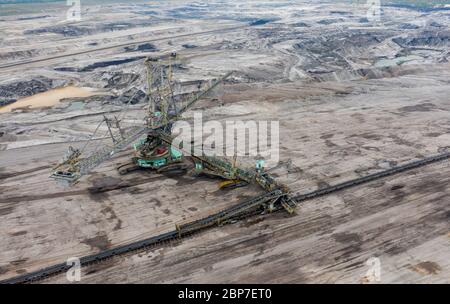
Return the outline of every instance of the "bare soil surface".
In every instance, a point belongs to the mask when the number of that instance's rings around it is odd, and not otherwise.
[[[382,23],[364,21],[364,10],[357,5],[320,3],[315,1],[227,3],[211,1],[204,5],[167,1],[161,4],[94,4],[83,7],[83,19],[78,23],[65,23],[62,10],[49,10],[48,14],[10,15],[0,17],[0,103],[0,141],[0,280],[148,237],[174,229],[175,224],[199,218],[261,193],[257,186],[249,186],[232,190],[218,190],[219,180],[187,176],[166,176],[143,170],[120,176],[115,167],[131,160],[132,148],[122,151],[71,187],[63,186],[48,178],[53,167],[61,160],[69,145],[83,147],[105,115],[118,115],[125,126],[141,125],[145,115],[145,77],[143,61],[146,56],[160,56],[176,50],[183,62],[175,68],[174,76],[181,84],[178,93],[187,92],[232,70],[237,72],[211,96],[198,103],[183,117],[190,122],[195,111],[202,112],[204,120],[278,121],[280,125],[279,161],[291,160],[296,170],[277,169],[273,174],[294,192],[300,194],[450,150],[450,82],[448,14],[442,10],[423,11],[406,8],[385,7]],[[299,206],[294,217],[282,212],[259,216],[237,223],[209,230],[171,245],[115,258],[104,263],[83,268],[82,283],[368,283],[369,259],[375,257],[381,262],[381,283],[450,283],[449,162],[442,162],[307,202]],[[92,96],[69,96],[49,105],[48,100],[9,112],[1,110],[21,104],[22,98],[34,98],[64,87],[90,88]],[[111,142],[103,125],[87,147],[86,153]],[[238,165],[254,167],[255,158],[238,157]],[[44,282],[68,283],[62,274]]]

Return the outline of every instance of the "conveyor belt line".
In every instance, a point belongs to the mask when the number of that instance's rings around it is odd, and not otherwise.
[[[146,239],[83,257],[79,260],[82,267],[91,264],[119,255],[157,245],[189,235],[209,227],[215,226],[234,219],[242,218],[243,216],[257,214],[260,207],[269,202],[287,195],[279,190],[275,190],[251,199],[196,221],[179,226],[177,230],[168,232]],[[292,198],[298,203],[311,199],[330,194],[396,174],[446,160],[450,158],[450,152],[445,153],[415,161],[380,172],[351,180],[332,186],[317,190],[304,194],[298,195]],[[35,282],[69,270],[71,266],[62,263],[2,281],[0,283],[5,284],[11,284]],[[277,206],[276,210],[285,209],[281,206]]]

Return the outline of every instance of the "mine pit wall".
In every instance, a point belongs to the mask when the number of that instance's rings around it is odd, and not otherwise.
[[[282,71],[290,67],[284,59],[296,54],[275,52],[272,45],[310,35],[312,41],[317,40],[317,20],[325,20],[325,15],[319,18],[302,13],[298,18],[306,19],[299,32],[283,25],[284,19],[264,30],[257,27],[219,37],[226,40],[211,48],[222,53],[214,57],[194,49],[200,56],[185,73],[201,78],[209,71],[228,68],[229,61],[242,70],[228,85],[228,103],[222,109],[212,108],[211,113],[226,113],[225,118],[273,119],[275,113],[282,123],[282,158],[292,158],[300,168],[291,189],[304,191],[337,182],[415,158],[448,149],[448,64],[415,66],[407,65],[379,68],[350,69],[341,59],[333,69],[333,57],[318,70],[332,73],[310,73],[312,80],[289,81]],[[427,167],[423,174],[408,174],[301,206],[299,216],[287,218],[283,216],[258,221],[242,223],[219,229],[174,247],[131,258],[91,273],[90,283],[122,280],[156,282],[204,282],[205,278],[212,282],[248,280],[259,283],[264,273],[268,281],[309,282],[352,281],[348,274],[363,273],[365,260],[376,252],[396,270],[386,276],[391,280],[421,282],[448,281],[448,254],[441,249],[448,239],[445,217],[449,165]],[[117,175],[116,165],[129,160],[131,154],[120,154],[71,190],[57,188],[47,177],[52,167],[67,150],[67,143],[48,143],[49,139],[72,141],[82,134],[87,137],[101,118],[100,112],[109,108],[112,102],[106,98],[86,111],[61,112],[39,111],[9,114],[2,117],[9,125],[6,130],[0,125],[0,151],[16,139],[14,149],[0,152],[1,198],[5,203],[0,212],[3,235],[0,247],[8,249],[0,253],[0,277],[5,278],[61,261],[61,257],[87,254],[134,239],[140,239],[194,216],[204,215],[257,194],[255,189],[237,189],[232,192],[219,192],[215,182],[207,179],[167,178],[142,172],[126,177]],[[124,94],[145,81],[130,72],[138,62],[100,68],[78,75],[92,77],[102,86],[118,90],[126,103],[128,95]],[[81,67],[117,56],[112,52],[77,58]],[[439,265],[439,273],[423,276],[410,270],[422,264]],[[332,30],[338,23],[323,21],[319,29],[339,39],[339,31]],[[401,47],[394,45],[386,51],[382,50],[381,55],[395,56]],[[399,27],[402,34],[414,36],[415,26]],[[273,261],[286,267],[273,278]],[[399,41],[409,48],[425,42],[416,40]],[[329,39],[325,39],[325,52],[336,49]],[[383,35],[367,35],[367,42],[378,44],[375,38]],[[295,61],[300,69],[315,68],[316,62],[312,66]],[[71,71],[55,73],[68,80]],[[365,60],[363,46],[355,58]],[[212,35],[195,42],[200,45],[209,39],[216,39]],[[232,250],[215,251],[229,243]],[[195,83],[186,83],[186,91],[195,88]],[[163,43],[156,46],[165,52],[169,47]],[[444,30],[436,26],[429,34]],[[449,45],[438,44],[445,52]],[[18,69],[16,76],[24,72],[26,68]],[[180,256],[190,263],[179,263]],[[191,257],[200,249],[199,258]],[[404,253],[414,252],[414,259]],[[371,80],[385,77],[397,79]],[[247,242],[242,244],[243,231]],[[205,248],[214,248],[206,255]],[[65,217],[65,222],[53,221]],[[354,38],[356,43],[364,34]],[[414,77],[395,77],[409,74]],[[306,47],[302,52],[314,51]]]

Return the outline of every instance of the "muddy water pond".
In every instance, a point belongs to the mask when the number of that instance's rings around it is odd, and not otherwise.
[[[54,89],[44,92],[36,94],[32,96],[22,98],[13,103],[7,105],[0,108],[0,113],[10,112],[16,109],[23,108],[31,108],[50,107],[58,104],[61,100],[65,98],[88,97],[93,95],[100,94],[95,89],[84,87],[67,86],[67,87],[58,88]]]

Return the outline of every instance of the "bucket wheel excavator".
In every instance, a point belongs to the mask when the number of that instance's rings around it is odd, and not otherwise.
[[[174,138],[172,134],[172,125],[197,102],[206,96],[225,80],[232,75],[232,71],[217,79],[209,82],[206,87],[193,93],[185,95],[181,99],[176,89],[177,84],[173,79],[173,65],[178,62],[177,53],[171,53],[170,55],[157,59],[146,58],[145,63],[147,78],[147,93],[148,105],[144,124],[126,129],[122,128],[118,117],[110,118],[105,117],[101,123],[105,122],[112,140],[112,145],[97,147],[96,151],[84,157],[85,146],[81,149],[70,147],[62,162],[55,167],[50,177],[69,184],[75,183],[83,176],[119,152],[133,145],[134,154],[129,163],[123,164],[117,167],[119,174],[126,174],[133,171],[142,169],[151,170],[164,174],[182,174],[188,171],[194,176],[203,175],[222,179],[219,186],[222,190],[245,186],[251,183],[258,185],[271,194],[273,191],[281,193],[274,202],[279,203],[290,213],[294,212],[296,204],[290,195],[289,189],[276,181],[268,172],[264,170],[262,162],[257,163],[255,168],[246,169],[236,166],[236,158],[231,162],[223,158],[192,154],[172,145]],[[94,133],[99,129],[101,122]]]
[[[87,144],[81,149],[70,147],[62,162],[54,168],[51,178],[71,184],[77,182],[82,176],[87,174],[93,169],[119,152],[130,146],[134,147],[134,154],[129,163],[121,164],[116,170],[122,175],[141,169],[153,170],[158,173],[169,174],[183,174],[189,170],[196,175],[202,174],[221,177],[228,180],[227,185],[235,182],[233,174],[225,173],[228,169],[208,166],[204,166],[204,161],[198,159],[194,161],[172,146],[171,142],[162,140],[161,134],[166,134],[170,136],[173,123],[181,118],[182,114],[188,110],[198,101],[207,95],[226,79],[234,72],[230,72],[206,85],[204,89],[184,96],[184,100],[175,95],[178,83],[173,80],[173,66],[180,63],[176,53],[172,53],[160,59],[147,58],[144,63],[146,68],[147,80],[147,96],[148,102],[144,125],[140,127],[134,127],[126,131],[120,126],[120,121],[117,117],[111,118],[104,117],[108,132],[114,145],[100,147],[93,153],[85,157],[83,152]],[[114,132],[116,128],[120,132]]]

